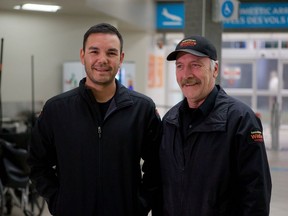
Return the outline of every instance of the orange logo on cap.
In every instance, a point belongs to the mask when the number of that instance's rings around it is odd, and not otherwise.
[[[180,44],[181,47],[194,46],[197,44],[196,40],[190,39],[185,39],[187,40],[183,40]]]

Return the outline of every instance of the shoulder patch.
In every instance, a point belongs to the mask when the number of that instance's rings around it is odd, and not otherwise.
[[[264,142],[264,140],[263,136],[262,131],[258,130],[252,130],[250,133],[250,140],[254,142]]]

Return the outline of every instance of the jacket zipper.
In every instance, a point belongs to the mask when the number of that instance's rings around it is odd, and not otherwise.
[[[101,137],[101,133],[102,131],[100,126],[98,126],[98,134],[99,140]]]
[[[101,144],[101,140],[102,130],[101,126],[98,126],[97,130],[99,141],[99,145],[98,150],[99,150],[98,154],[99,168],[98,179],[99,177],[98,190],[98,195],[97,193],[98,198],[97,209],[97,215],[101,215],[102,213],[102,208],[101,208],[103,205],[102,200],[102,162],[101,164],[102,157],[101,159],[102,154],[101,149],[102,151]]]

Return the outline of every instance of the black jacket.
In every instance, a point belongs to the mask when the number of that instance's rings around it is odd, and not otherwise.
[[[40,194],[47,200],[49,209],[53,215],[64,216],[131,216],[146,215],[153,204],[154,193],[158,190],[159,182],[158,159],[160,131],[160,118],[155,109],[155,105],[151,99],[139,93],[129,90],[116,81],[117,85],[117,91],[108,109],[103,122],[101,123],[99,107],[90,90],[85,87],[85,79],[83,79],[78,88],[59,95],[47,101],[40,115],[34,128],[30,152],[29,163],[31,167],[31,178]],[[140,158],[144,161],[142,168]]]
[[[249,107],[241,102],[227,95],[221,87],[217,86],[218,90],[213,108],[198,125],[192,126],[187,135],[186,143],[189,145],[188,152],[176,152],[183,144],[180,128],[179,115],[179,109],[183,106],[184,100],[172,108],[163,118],[163,131],[162,143],[160,147],[160,159],[163,183],[164,211],[164,216],[268,216],[271,193],[271,180],[262,131],[262,126],[260,121]],[[181,163],[181,158],[184,154],[187,156],[185,164]]]

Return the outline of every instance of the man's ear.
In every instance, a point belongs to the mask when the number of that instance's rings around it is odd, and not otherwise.
[[[213,73],[213,77],[216,78],[218,76],[219,72],[218,67],[218,63],[216,63],[214,67]]]
[[[120,55],[120,66],[121,66],[124,60],[124,57],[125,55],[123,51]]]
[[[80,59],[82,64],[84,65],[84,53],[85,55],[83,48],[81,48],[80,51]]]

